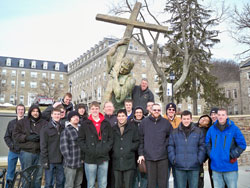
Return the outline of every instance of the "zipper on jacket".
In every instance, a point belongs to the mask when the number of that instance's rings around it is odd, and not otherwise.
[[[215,149],[216,147],[217,140],[217,136],[216,134],[215,143]]]
[[[226,136],[225,134],[224,143],[224,147],[225,149],[226,140]]]

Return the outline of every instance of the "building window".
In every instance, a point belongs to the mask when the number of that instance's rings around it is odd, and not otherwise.
[[[6,95],[2,94],[0,96],[0,102],[3,103],[5,102],[5,96]]]
[[[5,86],[6,82],[6,80],[2,80],[1,83],[3,88]]]
[[[154,82],[158,83],[159,81],[159,76],[158,75],[154,75]]]
[[[198,105],[197,108],[198,115],[199,114],[201,113],[201,105]]]
[[[11,60],[12,59],[8,58],[6,60],[6,66],[11,66]]]
[[[231,94],[230,90],[227,90],[226,95],[227,93],[227,98],[231,98]]]
[[[55,70],[59,70],[60,66],[59,62],[58,64],[57,62],[55,65]]]
[[[13,104],[15,103],[15,95],[10,95],[10,103]]]
[[[106,72],[104,72],[103,75],[103,80],[106,81]]]
[[[24,96],[22,94],[19,98],[19,102],[20,104],[24,104]]]
[[[31,61],[31,68],[36,68],[36,61],[32,60],[34,61]]]
[[[7,74],[7,70],[6,69],[2,69],[2,75],[6,75]]]
[[[248,95],[250,98],[250,87],[248,87]]]
[[[100,87],[102,86],[98,87],[97,92],[97,99],[100,100],[101,100],[101,94],[102,88]]]
[[[234,107],[234,114],[236,114],[237,116],[238,112],[238,104],[235,104]]]
[[[96,84],[96,77],[94,77],[94,84]]]
[[[55,85],[54,83],[51,83],[51,87],[52,89],[56,86]]]
[[[16,76],[16,70],[12,70],[11,76],[14,77]]]
[[[233,92],[234,97],[236,100],[237,96],[237,89],[234,89]]]
[[[144,67],[146,67],[146,60],[142,60],[141,62],[141,66]]]
[[[15,86],[15,80],[11,80],[11,87],[14,88]]]
[[[45,89],[46,87],[46,83],[42,83],[41,85],[42,89]]]
[[[31,72],[30,74],[31,78],[37,78],[37,72]]]
[[[59,78],[60,76],[60,80],[63,80],[64,79],[63,74],[60,74]]]
[[[47,73],[42,73],[42,77],[43,79],[47,77],[46,74]]]
[[[20,84],[20,85],[23,89],[25,86],[25,81],[21,81]]]
[[[129,45],[129,50],[133,50],[133,44],[131,42]]]
[[[30,82],[30,88],[37,88],[37,82]]]
[[[19,67],[24,67],[24,61],[25,60],[21,59],[19,61]]]
[[[250,80],[250,72],[248,72],[247,75],[247,79]]]
[[[25,71],[21,71],[21,77],[24,78],[25,76]]]
[[[141,74],[142,78],[147,78],[147,75],[145,74]]]
[[[188,104],[188,111],[192,112],[192,105],[190,104]]]
[[[43,65],[43,69],[46,69],[47,71],[48,67],[48,62],[44,62]]]
[[[59,86],[61,90],[65,87],[64,86],[63,84],[59,84],[61,85]]]
[[[52,73],[51,75],[51,79],[54,80],[55,78],[55,74]]]

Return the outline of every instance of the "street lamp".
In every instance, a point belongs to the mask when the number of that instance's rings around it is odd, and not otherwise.
[[[70,81],[69,84],[70,89],[70,93],[72,93],[72,81]]]
[[[170,79],[172,86],[172,104],[174,101],[174,95],[173,86],[173,82],[175,78],[175,76],[174,72],[171,72],[170,75]]]

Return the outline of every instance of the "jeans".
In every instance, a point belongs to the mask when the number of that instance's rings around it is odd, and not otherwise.
[[[138,187],[143,188],[147,188],[147,175],[146,173],[142,173],[140,172],[138,166],[136,170],[135,169],[135,174],[133,182],[133,188],[140,188]]]
[[[87,180],[88,188],[95,188],[95,182],[97,176],[98,185],[98,188],[106,188],[107,186],[107,182],[108,164],[109,163],[108,161],[104,161],[103,163],[98,165],[96,164],[91,164],[85,163],[85,171]]]
[[[187,185],[187,181],[188,183],[189,188],[197,188],[198,186],[199,174],[199,170],[181,170],[175,169],[176,173],[177,184],[177,188],[185,188]]]
[[[9,181],[13,181],[15,173],[16,167],[17,162],[19,157],[20,157],[20,154],[18,153],[14,153],[16,152],[9,151],[8,154],[8,165],[6,179],[6,188],[10,187],[9,186]]]
[[[174,183],[174,188],[177,188],[177,182],[175,169],[173,165],[172,165],[170,161],[169,161],[168,165],[169,163],[168,168],[168,175],[167,184],[167,188],[169,188],[169,179],[171,170],[172,168],[172,172]]]
[[[22,168],[22,170],[23,170],[31,166],[35,165],[39,165],[41,164],[40,161],[40,156],[41,155],[28,152],[22,151],[20,153],[20,160]],[[36,176],[35,180],[34,185],[31,186],[34,188],[41,188],[41,184],[43,168],[41,166],[38,170],[37,176]]]
[[[66,167],[64,167],[64,172],[66,181],[65,182],[65,188],[80,188],[81,186],[83,175],[83,167],[78,168],[74,169]]]
[[[237,188],[238,175],[238,171],[224,172],[220,172],[212,171],[212,173],[214,185],[215,188],[224,188],[226,184],[228,188]]]
[[[64,186],[64,178],[65,180],[64,173],[64,169],[62,164],[49,164],[49,169],[45,169],[45,188],[53,188],[55,183],[56,185],[56,187],[59,188],[63,188]],[[54,176],[57,179],[55,180],[54,181]]]

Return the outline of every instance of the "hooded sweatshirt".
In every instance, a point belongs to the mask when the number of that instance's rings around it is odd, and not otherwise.
[[[103,114],[99,113],[99,120],[97,121],[96,122],[93,118],[91,113],[88,119],[92,121],[96,129],[98,135],[98,139],[101,140],[102,138],[100,130],[101,126],[101,122],[105,119],[104,118]]]

